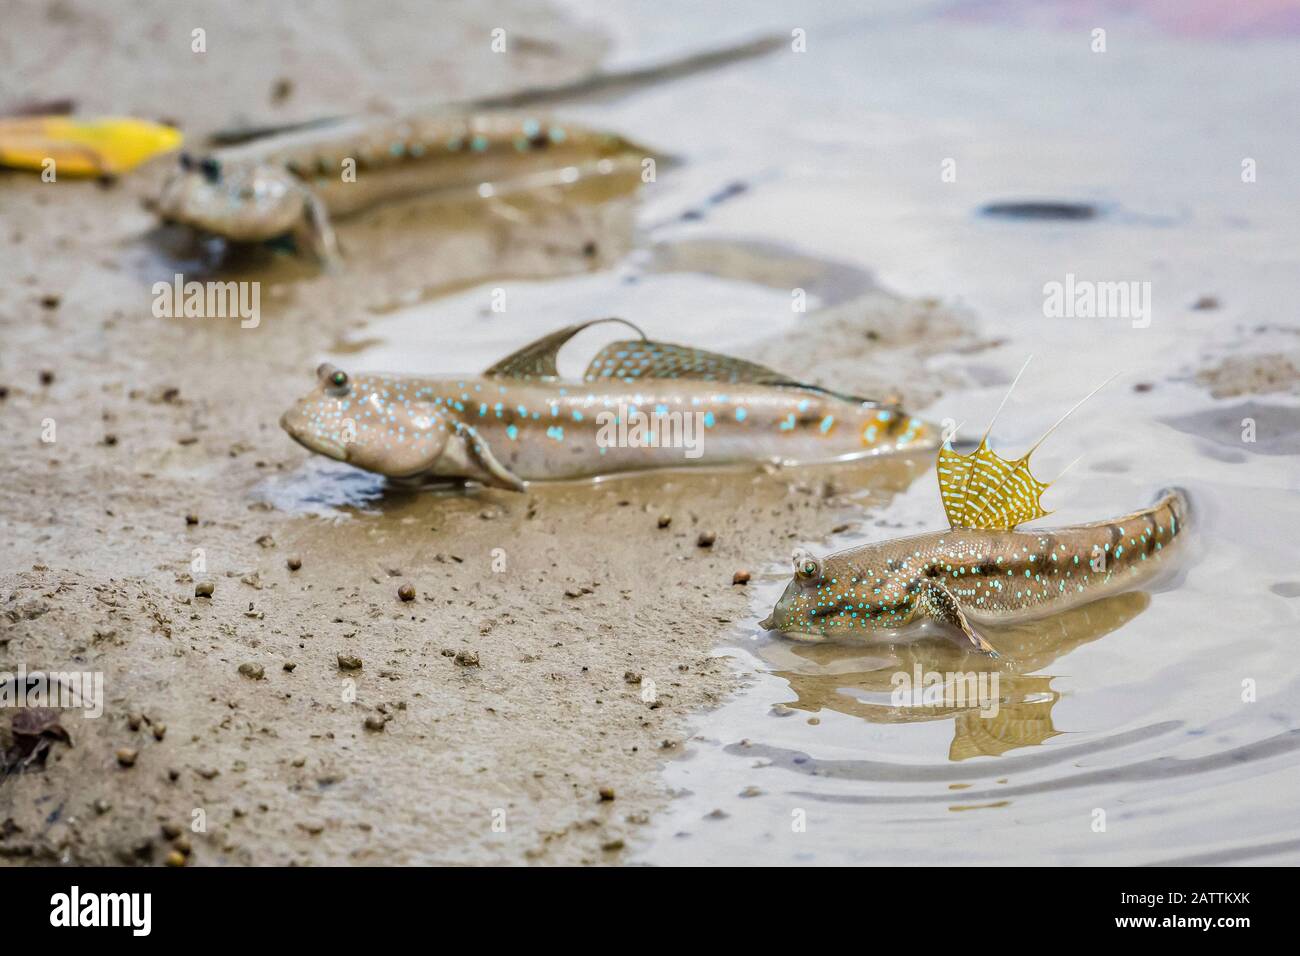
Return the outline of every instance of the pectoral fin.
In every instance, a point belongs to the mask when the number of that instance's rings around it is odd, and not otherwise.
[[[471,426],[463,425],[458,430],[459,436],[463,442],[467,460],[478,468],[479,474],[473,475],[490,486],[517,492],[523,492],[527,489],[524,481],[500,463],[485,440]]]
[[[294,243],[299,252],[313,256],[329,270],[337,269],[341,264],[342,258],[335,234],[324,206],[320,199],[304,187],[304,206],[302,218],[294,229],[293,236]]]
[[[931,580],[925,584],[920,593],[918,612],[944,625],[961,631],[974,649],[993,658],[998,658],[999,654],[988,641],[972,627],[956,598],[946,586],[939,582]]]

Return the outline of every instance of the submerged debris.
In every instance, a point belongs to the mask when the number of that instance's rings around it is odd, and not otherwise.
[[[43,765],[54,743],[60,741],[69,746],[73,744],[70,735],[60,722],[60,712],[50,708],[22,708],[14,711],[10,724],[11,744],[0,753],[0,775],[19,772],[33,765]]]

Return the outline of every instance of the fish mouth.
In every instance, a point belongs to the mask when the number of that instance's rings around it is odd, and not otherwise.
[[[774,633],[785,639],[805,643],[818,643],[825,640],[825,636],[819,633],[782,628],[776,623],[775,611],[766,618],[758,622],[758,626],[770,634]]]
[[[348,457],[346,447],[340,443],[325,437],[297,427],[292,418],[293,412],[287,412],[280,418],[280,425],[293,440],[309,451],[337,460],[346,462]]]

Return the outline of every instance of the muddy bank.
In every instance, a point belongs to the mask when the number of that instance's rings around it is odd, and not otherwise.
[[[513,203],[506,217],[475,203],[405,204],[342,225],[346,272],[327,276],[266,250],[222,257],[157,228],[139,203],[158,187],[157,166],[110,186],[4,176],[1,407],[9,442],[0,511],[5,550],[0,587],[0,668],[103,671],[106,700],[102,718],[64,714],[67,735],[39,763],[0,781],[0,858],[16,863],[161,863],[187,840],[189,863],[617,862],[667,797],[656,771],[681,753],[688,717],[724,697],[736,678],[711,652],[717,635],[748,606],[735,572],[856,519],[864,488],[903,488],[924,464],[909,459],[827,470],[746,469],[539,488],[524,497],[487,491],[412,494],[306,456],[275,425],[323,349],[365,342],[370,321],[489,279],[599,274],[635,246],[636,192],[610,183]],[[83,97],[81,107],[170,117],[191,133],[410,99],[431,86],[464,96],[566,79],[594,66],[605,40],[532,3],[519,6],[522,56],[486,60],[471,41],[489,26],[467,6],[431,56],[426,43],[388,44],[339,15],[254,35],[210,7],[209,58],[236,41],[252,69],[191,75],[172,55],[141,59],[135,42],[111,42],[96,12],[67,2],[21,18],[32,48],[72,51],[41,77]],[[792,347],[803,335],[754,345],[756,356],[831,386],[929,399],[937,389],[920,364],[936,351],[971,342],[957,319],[935,303],[908,302],[855,282],[841,286],[836,307],[807,315],[803,328],[844,338],[835,358]],[[150,287],[179,273],[260,281],[263,316],[255,329],[234,321],[154,318]],[[779,287],[808,264],[773,252],[742,257],[744,280]],[[166,25],[121,10],[135,36],[166,44],[185,18],[169,8]],[[708,275],[720,269],[714,251],[681,249],[671,268]],[[384,30],[426,37],[420,5],[388,18]],[[84,84],[86,59],[115,66],[94,90]],[[40,63],[19,58],[15,77],[33,77]],[[293,95],[267,100],[284,72]],[[331,58],[317,47],[322,33],[339,41]],[[0,751],[15,744],[5,712]],[[500,336],[526,341],[504,317]],[[418,51],[421,71],[401,68]]]

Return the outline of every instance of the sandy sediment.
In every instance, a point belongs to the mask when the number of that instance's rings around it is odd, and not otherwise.
[[[314,463],[278,430],[277,416],[303,390],[312,356],[328,343],[364,334],[365,319],[392,304],[496,274],[550,276],[603,268],[631,247],[634,204],[629,196],[541,209],[520,229],[465,208],[443,209],[432,226],[418,205],[387,210],[340,230],[351,260],[345,276],[321,275],[261,253],[227,263],[225,277],[260,279],[262,323],[154,318],[150,285],[179,271],[203,278],[207,259],[179,257],[139,203],[156,189],[163,170],[151,166],[111,187],[7,175],[3,197],[0,385],[7,454],[0,496],[0,668],[102,671],[107,695],[102,718],[63,715],[71,743],[54,742],[44,763],[0,780],[0,859],[20,863],[159,863],[188,839],[191,863],[617,862],[666,798],[655,773],[664,759],[689,759],[689,715],[719,700],[739,678],[710,654],[720,634],[749,612],[745,587],[732,581],[859,517],[862,496],[900,489],[928,463],[908,458],[835,469],[744,468],[720,473],[627,478],[606,484],[543,486],[522,497],[492,490],[453,494],[384,492],[347,468]],[[227,8],[169,5],[166,15],[66,2],[15,11],[17,32],[31,38],[10,76],[78,92],[84,108],[180,118],[189,132],[358,109],[443,88],[449,95],[491,92],[570,77],[594,65],[605,41],[533,4],[519,5],[523,55],[485,61],[476,41],[490,26],[471,4],[450,19],[458,36],[427,27],[424,3],[398,7],[377,37],[342,15],[250,33]],[[936,355],[981,347],[954,311],[857,286],[779,341],[755,344],[751,355],[828,386],[871,394],[897,391],[915,407],[954,382]],[[226,44],[240,43],[241,72],[204,67],[191,81],[182,54],[140,57],[139,44],[179,41],[189,11],[207,30],[211,64]],[[350,505],[311,514],[301,489]],[[0,751],[15,745],[8,712],[0,716]],[[681,265],[706,271],[717,263],[689,255]],[[52,64],[35,57],[43,48],[67,51]],[[292,92],[268,99],[282,78]]]

